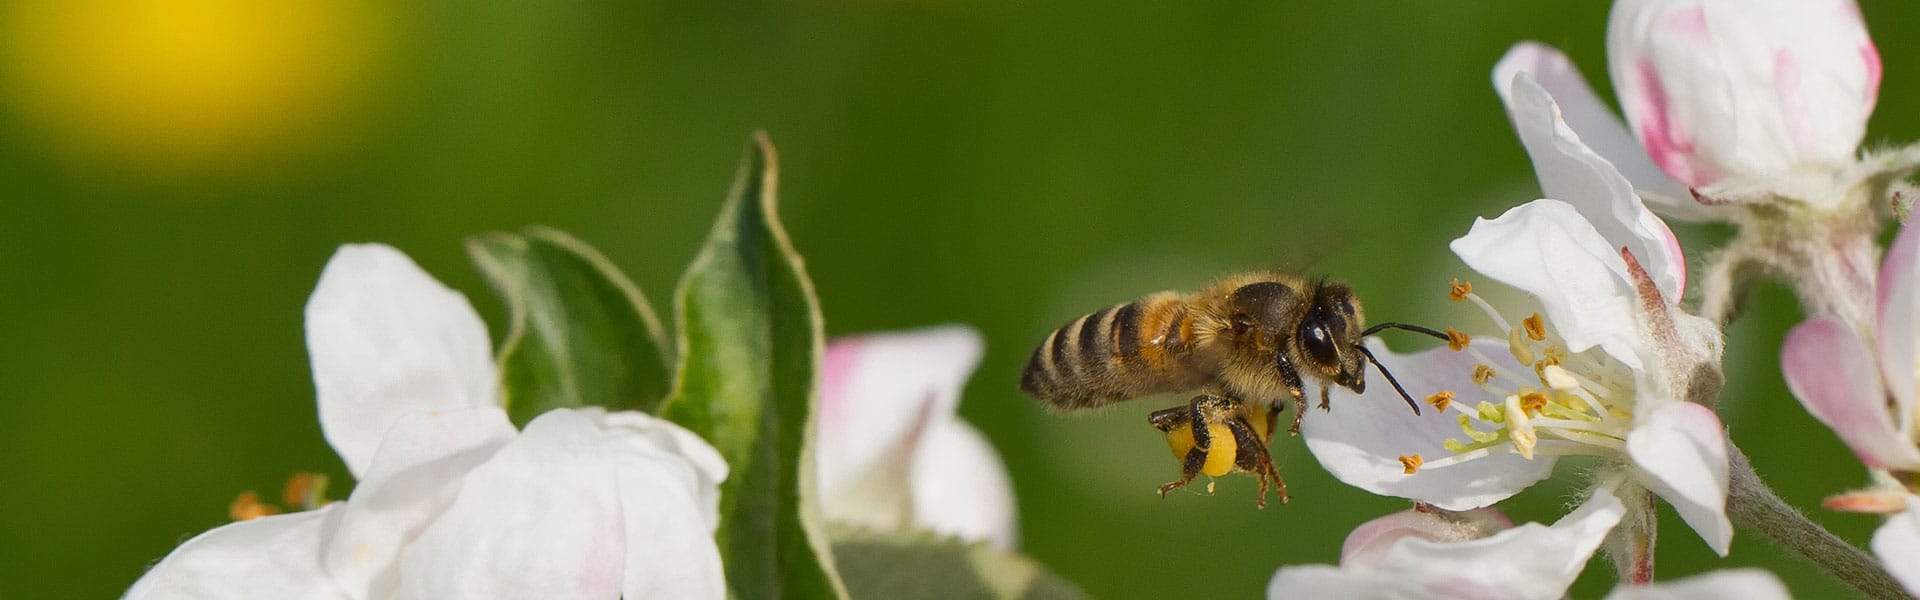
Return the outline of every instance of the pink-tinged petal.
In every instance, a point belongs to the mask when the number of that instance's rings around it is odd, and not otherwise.
[[[932,421],[952,418],[966,380],[980,361],[984,344],[979,334],[968,326],[950,325],[896,333],[874,334],[836,339],[829,345],[823,365],[816,460],[822,498],[832,498],[841,488],[867,477],[889,460],[901,461],[911,456],[911,444]]]
[[[469,474],[452,505],[407,548],[401,562],[401,593],[408,597],[435,598],[529,597],[586,598],[640,597],[721,598],[726,595],[713,526],[703,515],[700,469],[679,454],[656,445],[652,439],[597,422],[601,412],[558,409],[537,417],[517,439]]]
[[[1670,581],[1664,581],[1642,586],[1626,585],[1617,587],[1604,598],[1607,600],[1683,600],[1706,599],[1773,600],[1790,600],[1791,596],[1782,582],[1775,576],[1763,570],[1748,568],[1721,570]]]
[[[1634,191],[1634,186],[1609,160],[1592,150],[1564,119],[1555,99],[1527,73],[1517,73],[1511,83],[1509,106],[1514,125],[1531,158],[1545,197],[1565,202],[1578,210],[1614,251],[1624,247],[1638,256],[1665,296],[1677,301],[1685,284],[1686,266],[1676,238],[1663,221],[1643,204]]]
[[[1894,402],[1894,415],[1911,415],[1916,409],[1916,378],[1920,378],[1920,327],[1920,277],[1915,274],[1920,268],[1920,226],[1903,226],[1885,254],[1877,281],[1876,338],[1882,375]],[[1899,426],[1902,433],[1910,433],[1911,420],[1902,420]]]
[[[1606,490],[1595,490],[1591,498],[1550,526],[1529,522],[1482,539],[1453,543],[1433,542],[1417,538],[1404,538],[1390,551],[1378,571],[1422,583],[1428,590],[1445,597],[1506,598],[1521,600],[1562,598],[1606,536],[1626,512],[1621,502]]]
[[[1877,92],[1877,62],[1861,49],[1872,47],[1852,0],[1693,0],[1629,0],[1615,3],[1608,27],[1609,66],[1629,122],[1657,163],[1681,181],[1698,188],[1731,174],[1766,180],[1805,165],[1837,167],[1852,160]]]
[[[1441,596],[1417,582],[1392,573],[1337,568],[1332,565],[1291,565],[1280,568],[1269,582],[1266,597],[1270,600],[1282,600],[1304,598],[1344,598],[1374,600],[1417,600],[1490,597],[1473,595]]]
[[[1690,527],[1719,555],[1726,557],[1733,531],[1724,509],[1729,488],[1728,456],[1723,428],[1717,416],[1707,407],[1687,402],[1673,402],[1638,418],[1626,441],[1627,452],[1640,475],[1641,483],[1667,501]]]
[[[1920,452],[1908,438],[1900,433],[1887,404],[1879,373],[1866,346],[1850,328],[1836,317],[1821,315],[1809,319],[1790,331],[1783,345],[1781,363],[1789,388],[1813,416],[1834,430],[1865,464],[1871,467],[1909,469],[1920,468]]]
[[[1871,547],[1889,573],[1899,580],[1909,593],[1920,596],[1920,499],[1909,499],[1907,511],[1893,516],[1876,531],[1871,540]]]
[[[913,522],[916,526],[969,541],[987,541],[1002,549],[1014,549],[1018,544],[1017,518],[1011,479],[999,455],[980,432],[963,420],[954,419],[937,423],[928,430],[915,455],[910,471]]]
[[[1560,200],[1542,199],[1511,209],[1495,220],[1477,219],[1469,233],[1451,243],[1451,249],[1472,269],[1537,297],[1552,328],[1567,342],[1569,350],[1576,353],[1598,346],[1628,368],[1639,370],[1642,364],[1639,353],[1644,337],[1635,312],[1637,298],[1618,248],[1610,244],[1577,209]]]
[[[1832,511],[1880,514],[1894,514],[1906,511],[1912,495],[1904,489],[1894,488],[1872,488],[1864,490],[1849,492],[1827,497],[1822,502],[1822,507]]]
[[[127,600],[292,598],[296,599],[348,598],[332,585],[320,568],[319,547],[321,532],[336,508],[331,504],[316,510],[264,517],[223,525],[191,538],[150,569],[122,596]]]
[[[1323,467],[1343,482],[1374,493],[1427,502],[1443,509],[1462,511],[1486,506],[1508,497],[1551,474],[1554,457],[1541,455],[1530,461],[1516,454],[1498,454],[1439,468],[1422,469],[1409,476],[1397,456],[1419,454],[1429,462],[1453,454],[1442,445],[1449,438],[1464,437],[1457,422],[1458,412],[1440,411],[1422,402],[1422,415],[1413,414],[1391,386],[1376,378],[1361,396],[1336,388],[1328,412],[1310,408],[1303,420],[1302,433],[1307,446]],[[1442,347],[1411,354],[1393,354],[1378,339],[1370,339],[1367,346],[1417,400],[1446,389],[1466,395],[1479,391],[1471,379],[1474,357]],[[1474,340],[1481,353],[1504,361],[1498,367],[1514,372],[1531,372],[1510,360],[1504,342]]]
[[[1491,507],[1459,512],[1439,510],[1431,507],[1417,506],[1416,508],[1379,517],[1356,527],[1347,537],[1342,546],[1340,564],[1343,569],[1374,569],[1381,565],[1387,553],[1399,540],[1410,537],[1436,542],[1460,542],[1482,538],[1512,527],[1512,522],[1503,514]]]
[[[355,597],[378,597],[392,594],[398,588],[399,560],[406,545],[441,515],[452,502],[467,473],[483,463],[514,438],[515,432],[503,410],[493,406],[438,413],[418,413],[401,417],[390,430],[349,499],[344,503],[320,548],[320,555],[329,575],[346,591]]]
[[[320,423],[325,437],[356,477],[364,476],[378,446],[394,422],[407,414],[499,405],[499,385],[486,328],[465,297],[439,283],[398,250],[379,244],[343,245],[326,266],[306,307],[306,334],[318,400]]]
[[[1686,186],[1670,177],[1655,164],[1636,138],[1630,134],[1621,120],[1595,93],[1573,63],[1557,49],[1537,42],[1523,42],[1513,46],[1494,68],[1493,77],[1496,90],[1511,113],[1514,109],[1511,86],[1516,74],[1526,73],[1551,95],[1567,125],[1585,144],[1619,170],[1646,201],[1667,216],[1689,220],[1703,220],[1715,217],[1714,211],[1694,199]]]

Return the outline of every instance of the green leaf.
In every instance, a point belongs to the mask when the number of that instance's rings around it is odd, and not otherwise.
[[[819,311],[809,278],[778,221],[776,211],[777,164],[774,149],[763,132],[757,134],[707,242],[679,284],[675,297],[680,358],[675,390],[660,414],[702,436],[720,450],[731,470],[721,489],[721,523],[717,538],[732,593],[739,598],[846,598],[845,588],[834,568],[813,486],[811,443],[815,397],[814,376],[823,346]]]
[[[523,425],[542,412],[561,407],[603,406],[611,410],[654,410],[667,394],[669,383],[666,342],[661,325],[639,290],[596,250],[562,232],[533,226],[518,233],[490,233],[468,239],[469,256],[506,303],[511,323],[496,356],[502,372],[505,401],[514,422]]]
[[[969,543],[923,531],[877,532],[836,526],[832,531],[833,549],[841,574],[853,596],[860,598],[971,599],[1029,600],[1084,599],[1088,597],[1082,590],[1024,555],[1002,551],[984,543]]]

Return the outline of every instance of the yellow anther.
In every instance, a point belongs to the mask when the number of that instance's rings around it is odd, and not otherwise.
[[[1443,390],[1439,392],[1429,396],[1424,400],[1440,411],[1444,411],[1448,408],[1455,397],[1455,394],[1449,390]]]
[[[1571,390],[1580,388],[1578,380],[1571,375],[1566,369],[1558,365],[1545,365],[1540,368],[1540,375],[1543,383],[1550,388],[1557,390]]]
[[[1504,404],[1509,439],[1518,453],[1525,458],[1531,461],[1538,439],[1537,434],[1529,422],[1525,411],[1521,405],[1520,395],[1508,395]]]
[[[1473,371],[1472,378],[1475,383],[1479,385],[1484,385],[1493,379],[1496,374],[1495,370],[1491,366],[1483,364],[1476,364]]]
[[[1408,475],[1415,474],[1424,461],[1420,454],[1413,454],[1411,455],[1403,455],[1398,457],[1399,461],[1403,464],[1404,474]]]
[[[1524,336],[1525,334],[1519,329],[1514,329],[1509,331],[1508,341],[1510,354],[1521,364],[1535,363],[1535,357],[1530,345]]]
[[[1449,298],[1454,301],[1464,301],[1472,292],[1472,287],[1470,283],[1461,281],[1457,279],[1450,280]]]
[[[1544,341],[1546,332],[1543,321],[1539,313],[1535,312],[1523,320],[1523,327],[1527,336],[1534,341]]]
[[[1548,400],[1546,396],[1539,392],[1528,392],[1521,395],[1519,400],[1521,408],[1530,416],[1535,416],[1540,414],[1547,406]]]
[[[312,510],[326,503],[325,493],[328,483],[328,477],[323,474],[307,472],[295,472],[289,479],[283,490],[282,502],[289,507],[299,507],[303,510]]]
[[[1562,363],[1567,355],[1565,348],[1555,345],[1548,345],[1544,352],[1545,357],[1542,360],[1548,365],[1558,365]]]
[[[1469,335],[1456,329],[1449,327],[1445,332],[1448,339],[1448,346],[1451,350],[1458,351],[1465,349],[1469,343],[1471,339]]]
[[[229,504],[229,517],[235,521],[243,521],[278,514],[282,511],[278,507],[260,502],[258,494],[251,489],[243,492]]]

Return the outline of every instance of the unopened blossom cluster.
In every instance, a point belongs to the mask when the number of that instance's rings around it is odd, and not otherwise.
[[[1493,68],[1493,84],[1535,169],[1543,196],[1473,225],[1450,249],[1477,275],[1456,280],[1447,295],[1464,309],[1446,347],[1403,355],[1367,342],[1408,389],[1430,390],[1434,415],[1406,420],[1384,390],[1308,420],[1302,435],[1321,464],[1342,481],[1373,492],[1416,500],[1416,510],[1367,523],[1350,536],[1339,566],[1285,566],[1273,577],[1273,595],[1309,590],[1380,597],[1559,598],[1595,552],[1605,549],[1626,585],[1652,586],[1615,592],[1633,597],[1786,597],[1777,580],[1760,570],[1729,571],[1654,585],[1655,510],[1669,505],[1709,549],[1725,557],[1734,538],[1729,503],[1766,504],[1752,486],[1718,416],[1724,322],[1735,317],[1742,274],[1758,271],[1790,282],[1814,317],[1791,334],[1782,360],[1788,382],[1813,414],[1839,432],[1873,473],[1870,488],[1834,497],[1827,506],[1892,514],[1870,545],[1880,559],[1862,558],[1835,576],[1871,595],[1920,594],[1920,448],[1914,384],[1920,372],[1920,301],[1912,274],[1920,263],[1920,233],[1903,232],[1881,264],[1875,239],[1888,216],[1912,201],[1903,182],[1920,154],[1910,148],[1865,154],[1859,149],[1880,81],[1880,60],[1853,1],[1620,0],[1613,5],[1607,32],[1608,67],[1626,119],[1612,114],[1567,57],[1548,45],[1516,44]],[[1563,457],[1589,457],[1583,502],[1553,525],[1512,525],[1488,507],[1548,477]],[[1740,227],[1734,241],[1706,255],[1706,276],[1689,287],[1687,257],[1664,219],[1729,221]],[[1474,291],[1475,281],[1523,292],[1520,303],[1497,303]],[[1770,530],[1792,529],[1795,515],[1782,515]]]

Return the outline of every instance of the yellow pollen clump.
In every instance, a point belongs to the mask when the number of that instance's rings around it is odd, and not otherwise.
[[[1538,312],[1535,312],[1523,320],[1523,326],[1528,337],[1535,341],[1545,341],[1545,330],[1543,321]]]
[[[278,514],[282,511],[278,507],[260,502],[258,494],[251,489],[243,492],[229,504],[229,517],[235,521],[243,521]]]
[[[1462,350],[1467,347],[1471,339],[1469,335],[1456,329],[1450,327],[1445,330],[1448,340],[1448,346],[1451,350],[1458,351]]]
[[[1492,380],[1496,374],[1495,370],[1491,366],[1483,364],[1476,364],[1473,371],[1472,378],[1476,384],[1483,385]]]
[[[1508,340],[1510,353],[1520,364],[1528,364],[1536,361],[1530,345],[1526,340],[1523,333],[1520,329],[1514,329],[1509,332]]]
[[[1538,392],[1528,392],[1520,396],[1520,405],[1523,411],[1527,414],[1531,416],[1540,414],[1546,406],[1548,401],[1547,397],[1543,394]]]
[[[1470,283],[1461,281],[1457,279],[1450,280],[1449,298],[1455,302],[1464,301],[1472,292],[1472,287]]]
[[[1455,394],[1449,390],[1443,390],[1427,397],[1426,401],[1440,411],[1445,411],[1450,405],[1455,396]]]
[[[1398,460],[1403,464],[1404,474],[1410,475],[1416,473],[1419,468],[1424,462],[1422,456],[1417,454],[1399,456]]]

